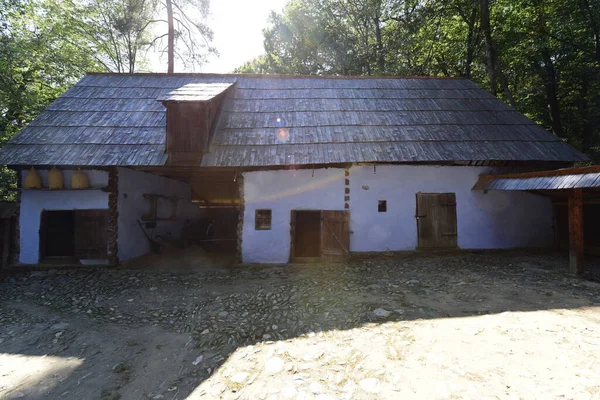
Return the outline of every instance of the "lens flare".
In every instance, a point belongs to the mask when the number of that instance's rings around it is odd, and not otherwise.
[[[344,179],[343,169],[339,174],[333,174],[320,177],[318,176],[318,172],[316,172],[314,178],[307,174],[311,174],[313,172],[309,170],[293,170],[293,179],[296,177],[303,180],[305,179],[300,172],[304,171],[307,173],[306,179],[309,181],[301,185],[287,188],[277,193],[269,193],[256,196],[251,200],[246,200],[246,204],[255,203],[261,203],[269,201],[279,200],[283,198],[317,190],[325,186],[332,184],[337,181],[343,185]],[[249,190],[249,192],[262,193],[262,190]],[[289,169],[286,169],[285,172],[289,173]]]

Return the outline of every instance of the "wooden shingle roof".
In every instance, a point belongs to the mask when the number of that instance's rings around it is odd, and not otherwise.
[[[21,165],[159,166],[165,164],[165,108],[158,100],[181,94],[203,95],[233,87],[223,105],[218,130],[213,136],[209,153],[203,157],[202,166],[217,167],[251,167],[361,162],[526,161],[572,162],[588,160],[584,155],[470,81],[463,79],[413,78],[316,77],[194,74],[89,74],[54,102],[0,151],[0,164]]]

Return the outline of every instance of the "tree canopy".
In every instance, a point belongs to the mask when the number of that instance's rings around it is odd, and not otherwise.
[[[165,48],[162,38],[166,36],[166,4],[161,0],[0,0],[0,147],[24,127],[55,99],[89,71],[129,73],[148,68],[146,53],[150,50],[162,52]],[[206,61],[207,54],[215,51],[210,44],[213,34],[205,22],[208,12],[208,0],[171,0],[173,7],[175,42],[174,52],[180,65],[192,69]],[[15,178],[12,172],[0,165],[0,200],[14,199]]]
[[[420,75],[462,77],[471,79],[584,152],[597,162],[600,158],[600,0],[290,0],[281,13],[272,13],[264,33],[264,54],[238,68],[235,72],[297,74],[386,75]]]

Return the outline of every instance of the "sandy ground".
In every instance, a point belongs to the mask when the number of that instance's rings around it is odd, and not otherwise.
[[[4,277],[0,283],[0,398],[60,399],[426,399],[600,399],[600,284],[567,275],[564,256],[517,253],[499,253],[438,256],[403,256],[357,260],[345,265],[336,264],[195,269],[176,268],[178,272],[127,270],[37,272]]]

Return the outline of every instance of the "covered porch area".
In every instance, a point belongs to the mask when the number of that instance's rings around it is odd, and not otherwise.
[[[241,171],[231,168],[213,168],[168,165],[156,167],[138,167],[136,170],[156,175],[188,185],[191,191],[191,201],[201,217],[185,226],[182,232],[183,246],[197,245],[213,253],[229,254],[238,256],[239,224],[240,214],[243,210],[243,203],[240,189],[242,184],[243,178]]]
[[[482,175],[472,189],[486,192],[491,190],[512,191],[526,191],[550,197],[553,205],[555,245],[557,249],[568,249],[570,271],[574,274],[580,275],[584,273],[584,254],[600,254],[600,224],[595,223],[600,215],[600,166],[584,167],[522,173]]]

